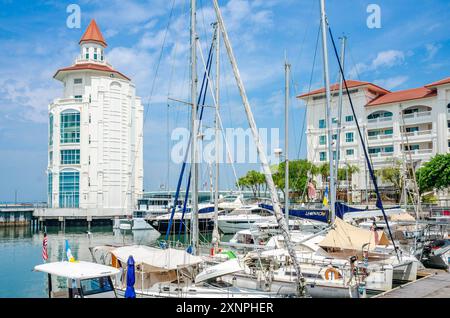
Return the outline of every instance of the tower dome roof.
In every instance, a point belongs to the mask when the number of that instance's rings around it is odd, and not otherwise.
[[[80,45],[83,42],[91,41],[92,42],[97,42],[106,47],[107,45],[99,28],[94,19],[92,19],[85,32],[79,42]]]

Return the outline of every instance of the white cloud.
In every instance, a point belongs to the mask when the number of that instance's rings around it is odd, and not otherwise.
[[[378,85],[387,89],[391,90],[405,83],[409,78],[408,76],[396,76],[391,78],[375,80],[374,83]]]
[[[381,67],[390,67],[403,63],[405,56],[403,52],[402,51],[394,50],[390,50],[386,51],[383,51],[378,53],[377,57],[372,61],[371,69],[377,69]]]
[[[370,71],[375,71],[381,68],[391,68],[391,67],[403,64],[405,60],[405,53],[401,51],[397,50],[385,50],[387,51],[382,51],[378,53],[376,57],[369,63],[363,63],[361,62],[356,64],[348,73],[350,78],[357,78],[363,73]],[[406,56],[409,56],[413,53],[407,52]]]
[[[425,59],[427,61],[428,61],[434,58],[434,57],[437,53],[442,47],[442,45],[440,44],[428,43],[430,44],[426,44],[426,47],[425,45],[427,55]]]

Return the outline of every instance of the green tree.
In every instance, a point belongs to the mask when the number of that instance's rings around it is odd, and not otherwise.
[[[310,175],[312,176],[317,174],[317,167],[311,163],[304,159],[296,160],[289,161],[289,190],[293,192],[299,192],[303,194],[307,185],[308,177]],[[285,173],[286,163],[282,161],[277,167],[273,167],[273,178],[275,185],[278,189],[282,191],[284,198],[285,196]]]
[[[250,189],[253,193],[254,197],[255,197],[260,194],[261,190],[261,188],[265,183],[265,178],[264,174],[254,170],[249,170],[246,175],[238,179],[237,185],[238,185],[242,188],[246,188]]]
[[[417,170],[416,175],[419,188],[420,192],[422,193],[436,189],[439,190],[450,187],[450,154],[438,154],[432,158],[429,162],[425,163],[424,166]]]

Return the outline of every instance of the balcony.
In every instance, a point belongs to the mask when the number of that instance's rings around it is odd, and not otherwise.
[[[416,112],[407,114],[403,114],[403,118],[405,122],[413,122],[415,123],[425,121],[431,121],[431,111],[418,111],[420,112]]]
[[[380,134],[376,135],[368,136],[368,140],[371,141],[375,141],[392,140],[393,136],[392,134]]]
[[[433,149],[429,148],[424,148],[426,149],[421,149],[409,150],[405,150],[405,154],[407,155],[418,156],[427,156],[432,154],[433,153]]]
[[[404,136],[409,138],[422,137],[431,137],[432,133],[432,130],[422,130],[418,131],[410,132],[406,132],[405,131]]]
[[[369,119],[367,121],[368,125],[371,126],[380,126],[391,125],[392,123],[392,117],[377,117],[379,118]]]
[[[377,152],[379,153],[375,153],[369,154],[370,158],[374,160],[386,160],[386,158],[392,157],[394,154],[394,152]]]

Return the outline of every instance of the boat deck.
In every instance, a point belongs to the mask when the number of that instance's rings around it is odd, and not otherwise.
[[[442,270],[427,270],[424,274],[425,276],[413,282],[400,286],[373,297],[375,298],[450,298],[450,273]]]

